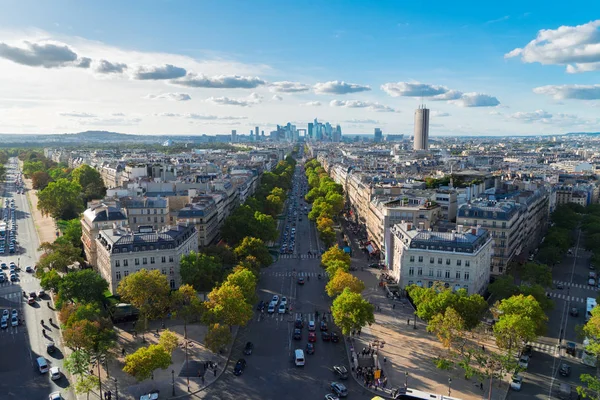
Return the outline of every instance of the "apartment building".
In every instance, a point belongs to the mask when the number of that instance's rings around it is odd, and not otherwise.
[[[478,293],[483,295],[489,282],[492,251],[492,240],[488,231],[480,227],[468,228],[461,227],[451,232],[438,232],[417,228],[413,223],[403,221],[388,228],[386,252],[388,263],[389,272],[401,290],[413,284],[422,287],[432,287],[435,282],[442,282],[445,287],[455,290],[464,289],[470,294]]]
[[[169,202],[168,198],[162,197],[125,197],[120,199],[121,204],[126,210],[130,230],[137,231],[140,226],[152,226],[154,230],[158,231],[170,224],[169,215]]]
[[[158,270],[168,278],[171,289],[176,289],[181,285],[180,266],[181,257],[197,250],[198,246],[198,235],[194,225],[176,225],[157,232],[150,227],[140,227],[137,232],[118,228],[101,230],[95,240],[97,249],[97,270],[108,283],[111,293],[115,293],[119,283],[125,277],[142,269],[153,270]]]
[[[181,209],[177,215],[177,222],[195,225],[198,237],[198,247],[204,247],[214,243],[217,237],[218,231],[220,227],[218,217],[217,206],[212,196],[201,195],[192,199],[192,203]]]
[[[107,229],[115,226],[122,228],[127,226],[128,220],[123,210],[114,205],[110,205],[103,202],[98,202],[84,211],[81,221],[82,229],[82,242],[87,262],[96,268],[97,260],[96,238],[101,230]]]

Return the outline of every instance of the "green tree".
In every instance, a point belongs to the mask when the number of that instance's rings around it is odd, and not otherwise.
[[[214,353],[218,353],[224,348],[225,348],[232,338],[230,330],[226,325],[222,325],[218,323],[213,323],[215,324],[210,324],[207,333],[205,337],[205,342],[207,347]]]
[[[237,286],[240,288],[247,303],[252,304],[257,301],[257,297],[255,293],[256,289],[257,279],[255,275],[249,270],[239,266],[234,269],[232,273],[227,276],[226,282],[232,285]]]
[[[44,214],[49,215],[56,219],[71,219],[76,218],[83,209],[83,204],[80,197],[82,189],[78,183],[70,181],[66,179],[60,179],[55,182],[50,182],[46,188],[38,192],[38,209]]]
[[[32,182],[32,188],[36,190],[42,190],[51,182],[51,178],[49,174],[45,171],[37,171],[31,176]]]
[[[161,332],[158,343],[160,345],[170,354],[178,347],[179,342],[178,337],[174,333],[167,329]]]
[[[518,293],[518,287],[514,284],[514,280],[512,276],[506,275],[504,276],[496,277],[495,281],[488,286],[488,290],[494,298],[499,300],[503,299],[508,298]]]
[[[548,287],[552,285],[552,271],[547,265],[530,262],[523,264],[521,271],[521,279],[532,284],[538,284],[545,287]]]
[[[37,172],[43,171],[47,168],[46,167],[42,161],[27,161],[23,163],[23,172],[26,177],[33,177],[33,175]]]
[[[65,344],[70,348],[76,351],[79,350],[84,350],[89,352],[93,350],[96,342],[95,339],[97,333],[100,328],[100,323],[93,321],[82,320],[75,322],[63,332],[63,337]]]
[[[533,285],[523,284],[518,287],[518,293],[527,296],[531,295],[536,299],[540,306],[544,311],[548,311],[554,308],[554,303],[551,299],[547,297],[546,293],[546,289],[540,285]]]
[[[73,219],[71,220],[58,220],[57,224],[64,238],[65,238],[77,248],[81,248],[82,244],[81,240],[82,234],[82,228],[81,223],[79,219]]]
[[[137,379],[138,381],[142,381],[153,376],[153,371],[159,368],[166,369],[171,365],[171,355],[162,345],[158,344],[140,348],[135,352],[125,357],[125,364],[122,370]]]
[[[484,313],[488,310],[488,305],[484,298],[481,295],[477,294],[468,295],[465,289],[461,289],[455,293],[457,298],[453,307],[461,317],[464,324],[465,329],[470,331],[479,325]]]
[[[227,266],[232,266],[236,265],[237,261],[238,261],[233,250],[230,246],[224,245],[215,245],[204,248],[204,252],[206,255],[214,257],[218,259],[222,265]]]
[[[239,246],[236,247],[234,251],[238,259],[243,259],[249,256],[253,256],[260,262],[261,266],[266,267],[270,265],[273,261],[272,257],[269,252],[267,248],[262,240],[254,237],[245,237],[242,241]]]
[[[209,300],[205,302],[206,311],[205,316],[207,321],[215,323],[220,322],[230,326],[237,325],[244,325],[252,318],[253,312],[251,304],[247,303],[241,288],[225,281],[220,287],[213,289],[208,296]]]
[[[86,303],[103,301],[104,293],[108,288],[108,283],[95,271],[91,269],[85,269],[83,270],[74,271],[65,275],[59,285],[59,289],[60,295],[63,300],[67,299],[73,301]]]
[[[84,164],[73,170],[71,174],[73,182],[78,183],[82,189],[84,202],[94,199],[100,199],[104,197],[106,193],[106,188],[99,172],[93,168],[85,164]]]
[[[260,263],[257,258],[251,255],[248,255],[240,261],[237,267],[241,267],[249,270],[256,276],[258,276],[260,272],[261,267]]]
[[[545,332],[547,317],[539,304],[533,296],[516,295],[496,303],[493,312],[497,316],[498,320],[494,326],[494,333],[495,334],[497,346],[510,352],[515,349],[519,350],[525,342],[533,341]]]
[[[40,270],[55,269],[61,272],[66,272],[69,266],[77,262],[82,263],[81,250],[65,239],[64,241],[56,241],[53,243],[46,242],[42,243],[39,249],[43,251],[43,253],[40,258],[37,265],[39,271]]]
[[[40,283],[41,287],[45,290],[51,290],[57,293],[62,278],[56,270],[45,271],[41,268],[38,268],[37,273],[41,275]]]
[[[71,352],[66,358],[64,362],[64,367],[70,374],[75,375],[83,375],[88,373],[90,369],[91,359],[89,353],[84,350],[78,350]]]
[[[353,292],[347,287],[333,302],[332,309],[332,316],[335,323],[342,331],[343,335],[349,335],[351,331],[360,329],[367,324],[371,324],[375,322],[374,315],[374,306],[367,301],[358,293]]]
[[[349,268],[348,264],[347,264],[342,261],[338,260],[334,260],[330,262],[325,266],[325,270],[327,274],[330,278],[335,276],[337,273],[342,272],[348,272]]]
[[[583,332],[587,340],[586,351],[595,355],[597,359],[600,355],[600,307],[596,307],[592,310],[590,319],[583,327]],[[600,399],[599,392],[600,394],[600,378],[595,374],[583,374],[579,376],[583,385],[577,387],[577,392],[583,398]]]
[[[190,252],[189,254],[182,257],[180,263],[180,274],[183,283],[191,285],[197,290],[202,292],[206,292],[211,290],[222,281],[224,273],[221,263],[214,257],[208,256],[202,253],[194,252]]]
[[[344,206],[344,197],[340,194],[336,192],[329,192],[326,197],[326,202],[331,205],[333,210],[333,214],[336,215],[340,213],[343,210]]]
[[[272,216],[256,211],[254,215],[253,230],[251,235],[262,240],[266,242],[275,240],[278,236],[278,232],[276,228],[276,223]]]
[[[350,274],[346,272],[341,269],[339,269],[328,282],[326,286],[326,290],[327,294],[331,297],[335,297],[343,292],[347,288],[351,291],[355,293],[360,293],[364,290],[365,286],[364,282]]]
[[[458,342],[462,342],[466,329],[464,321],[459,313],[453,307],[448,307],[444,312],[434,315],[427,325],[427,331],[435,334],[444,347],[448,348],[452,348],[456,346]]]
[[[85,375],[79,375],[75,382],[75,392],[78,394],[86,394],[88,400],[89,400],[89,392],[100,387],[100,379],[94,375],[89,374]]]
[[[550,247],[546,246],[546,247],[541,248],[536,258],[541,262],[550,266],[558,264],[562,259],[562,253],[560,248],[554,247]]]
[[[204,310],[204,307],[195,290],[191,285],[183,284],[178,289],[178,290],[172,293],[172,299],[175,316],[184,320],[184,328],[186,332],[185,336],[187,337],[187,324],[193,321],[196,321],[200,319]]]
[[[337,246],[332,246],[322,255],[321,260],[321,265],[326,267],[330,262],[335,261],[340,261],[350,266],[351,262],[351,259],[349,254],[345,252]]]
[[[336,235],[335,231],[331,228],[326,228],[322,230],[319,230],[319,237],[324,244],[325,246],[329,247],[333,245],[335,243],[336,239]]]

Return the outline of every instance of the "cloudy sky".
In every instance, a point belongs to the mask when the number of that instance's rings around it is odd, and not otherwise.
[[[289,121],[303,127],[314,118],[341,125],[344,133],[372,133],[375,126],[387,133],[412,133],[414,110],[422,100],[432,111],[430,135],[478,135],[551,134],[578,131],[600,131],[600,18],[600,3],[588,1],[585,7],[549,7],[547,1],[503,1],[492,7],[481,7],[481,1],[302,1],[111,1],[94,2],[25,0],[3,4],[0,22],[0,133],[55,133],[97,130],[151,134],[180,134],[245,133],[257,125],[267,132]]]

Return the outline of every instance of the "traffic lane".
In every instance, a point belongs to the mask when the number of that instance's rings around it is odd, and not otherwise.
[[[523,400],[536,398],[541,399],[547,399],[549,390],[549,385],[552,374],[552,368],[554,361],[554,357],[546,353],[534,351],[533,357],[531,359],[527,371],[521,372],[523,379],[521,390],[517,392],[518,391],[509,390],[509,398],[516,400]]]

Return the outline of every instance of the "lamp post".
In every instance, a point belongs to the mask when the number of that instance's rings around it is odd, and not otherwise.
[[[418,328],[416,326],[417,314],[415,310],[414,315],[414,322],[413,329],[414,329]]]
[[[450,378],[448,378],[448,396],[451,396],[451,387],[452,379]]]
[[[172,370],[172,396],[175,396],[175,389],[174,374],[174,370]]]
[[[408,371],[405,371],[405,389],[408,389]]]
[[[113,378],[113,379],[115,383],[115,390],[116,400],[119,400],[118,387],[118,382],[117,378]]]

